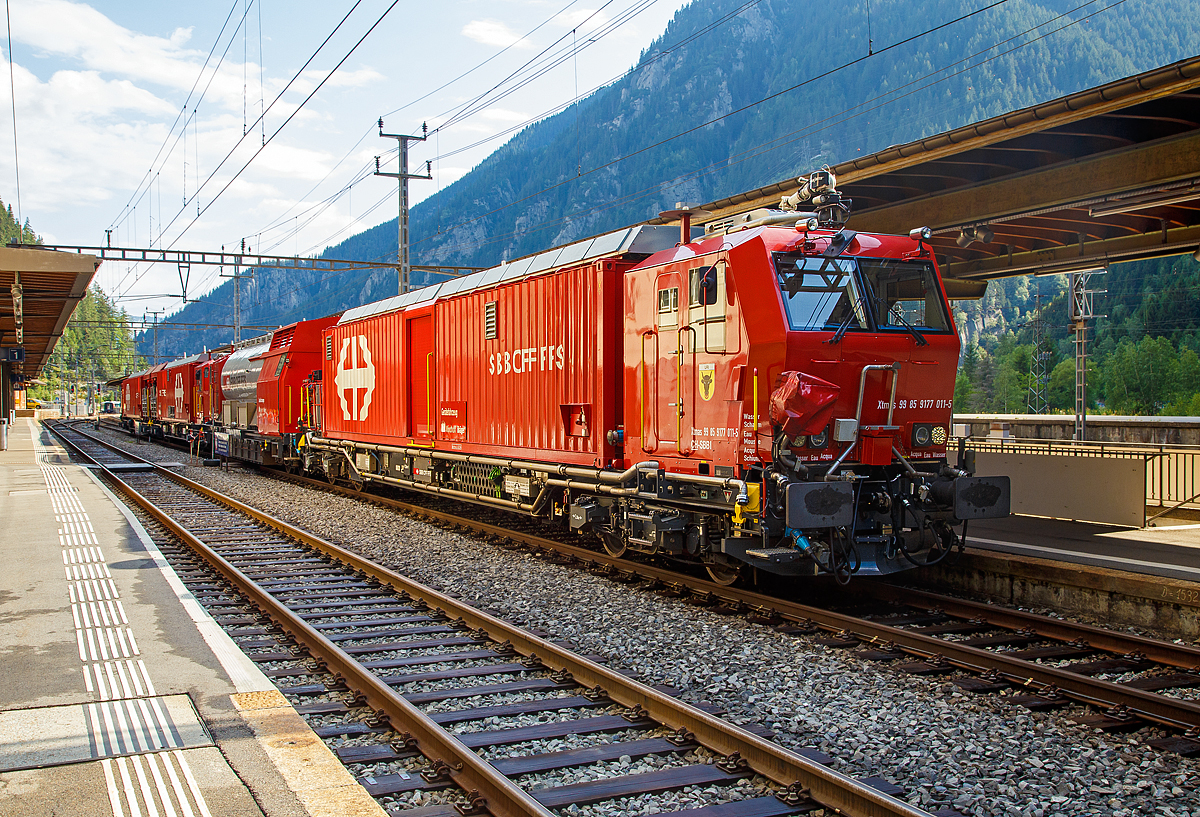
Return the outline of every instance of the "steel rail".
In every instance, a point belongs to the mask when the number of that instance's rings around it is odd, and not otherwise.
[[[950,615],[967,619],[981,618],[994,625],[1013,630],[1030,630],[1041,636],[1057,640],[1068,641],[1084,638],[1095,649],[1121,654],[1139,653],[1152,662],[1191,670],[1200,669],[1200,648],[1190,645],[1173,643],[1138,635],[1108,630],[1096,626],[1053,619],[1033,613],[965,600],[926,591],[872,582],[864,592],[880,599],[898,601],[913,607],[928,610],[938,609]]]
[[[605,554],[393,499],[348,491],[344,493],[457,525],[467,525],[482,533],[512,539],[538,548],[558,552],[578,560],[670,585],[685,586],[694,594],[752,609],[768,611],[796,622],[812,623],[831,633],[857,633],[867,644],[892,646],[923,660],[939,658],[965,671],[981,674],[991,672],[1010,683],[1037,693],[1053,692],[1081,703],[1103,708],[1122,706],[1128,713],[1144,720],[1183,731],[1200,729],[1200,704],[1153,693],[1048,666],[823,609],[683,576],[670,570],[611,557]],[[983,605],[975,605],[925,594],[915,597],[925,602],[934,597],[945,611],[956,605],[972,617],[981,617],[1001,627],[1027,627],[1049,638],[1086,641],[1095,648],[1125,654],[1138,653],[1164,664],[1185,668],[1200,668],[1200,650],[1136,636]],[[327,490],[345,490],[305,477],[287,474],[286,478]],[[909,591],[876,584],[894,598]]]
[[[436,766],[441,760],[454,783],[468,793],[468,799],[476,803],[481,796],[489,812],[497,817],[554,817],[553,812],[547,809],[376,676],[360,665],[357,661],[288,608],[236,567],[109,469],[84,452],[60,434],[61,439],[104,471],[130,499],[186,544],[250,600],[251,604],[280,624],[287,636],[299,643],[337,678],[359,693],[380,718],[399,731],[409,733],[416,741],[416,748]],[[153,472],[267,524],[288,536],[320,549],[316,538],[212,491],[160,466],[154,465]],[[361,559],[343,560],[337,553],[328,553],[356,570]],[[72,429],[91,440],[91,435]]]
[[[670,570],[617,558],[602,553],[405,502],[346,491],[346,495],[370,500],[456,525],[467,525],[484,534],[508,538],[540,549],[557,552],[583,562],[682,589],[702,597],[751,610],[764,611],[794,622],[813,624],[832,634],[856,634],[869,645],[894,647],[921,660],[940,658],[964,671],[981,674],[992,672],[1015,686],[1037,693],[1053,691],[1077,702],[1103,708],[1121,706],[1138,718],[1179,730],[1200,729],[1200,703],[1167,697],[1068,671],[856,617],[685,576]],[[1039,621],[1047,637],[1090,640],[1094,635],[1100,643],[1092,645],[1098,650],[1110,649],[1123,654],[1137,652],[1149,655],[1148,646],[1161,657],[1169,654],[1177,645],[1081,625],[1043,619]],[[973,616],[996,617],[997,626],[1014,611],[1000,610],[974,608]],[[290,474],[285,478],[301,481],[327,491],[332,486]],[[1188,668],[1187,659],[1176,656],[1169,664]],[[893,593],[908,592],[892,588]]]
[[[455,599],[376,564],[352,552],[157,465],[154,472],[204,496],[251,517],[385,585],[423,601],[440,614],[461,619],[473,629],[481,629],[498,642],[508,641],[516,652],[539,660],[548,670],[569,672],[575,681],[589,687],[600,687],[611,700],[627,707],[641,707],[649,717],[667,727],[689,731],[701,745],[728,756],[736,753],[752,770],[786,787],[799,782],[811,799],[842,814],[870,817],[929,817],[928,812],[828,768],[769,741]],[[351,657],[281,604],[243,573],[110,472],[136,502],[211,563],[258,606],[281,623],[285,631],[349,685],[361,688],[368,703],[393,725],[413,735],[422,754],[434,761],[441,759],[450,764],[454,781],[467,791],[476,790],[487,800],[487,809],[498,816],[521,813],[548,816],[552,814],[380,680],[363,669]]]

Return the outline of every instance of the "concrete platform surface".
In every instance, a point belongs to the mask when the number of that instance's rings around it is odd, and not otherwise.
[[[73,464],[47,433],[30,418],[10,427],[9,449],[0,453],[0,719],[0,814],[10,817],[41,815],[165,815],[276,817],[385,814],[274,688],[188,593],[134,517],[85,469]]]
[[[1167,524],[1156,527],[1138,529],[1026,516],[1014,516],[1007,519],[972,522],[968,529],[968,547],[1107,569],[1200,583],[1200,524]]]

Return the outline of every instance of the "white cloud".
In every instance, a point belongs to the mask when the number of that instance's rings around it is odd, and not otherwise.
[[[243,75],[248,83],[245,105],[250,123],[258,115],[260,74],[268,104],[343,12],[315,0],[265,5],[263,20],[266,71],[259,71],[254,12],[248,54],[240,30],[182,139],[171,127],[199,73],[227,9],[147,0],[100,3],[95,0],[26,0],[11,4],[22,204],[34,227],[52,240],[82,244],[103,242],[105,228],[119,218],[113,244],[144,247],[178,214],[165,244],[196,218],[196,203],[182,203],[232,149],[234,155],[199,196],[204,208],[262,145],[259,127],[235,148],[243,136]],[[452,0],[412,9],[413,14],[387,20],[177,243],[190,250],[234,246],[249,232],[256,251],[281,241],[278,252],[304,251],[395,216],[395,180],[369,179],[330,205],[296,219],[287,218],[332,195],[395,143],[375,137],[373,121],[382,112],[390,132],[419,133],[422,118],[434,123],[525,61],[529,54],[577,26],[581,46],[600,20],[584,9],[562,14],[526,41],[520,36],[559,11],[563,3],[523,0],[482,8],[473,0]],[[410,167],[524,122],[528,115],[571,96],[577,69],[581,88],[636,58],[643,41],[616,50],[632,23],[618,30],[567,68],[493,107],[413,148]],[[369,21],[356,17],[345,41],[339,39],[267,115],[268,136],[283,123]],[[500,144],[488,142],[435,168],[435,180],[411,185],[413,201],[425,200],[463,175]],[[5,200],[16,205],[7,83],[0,82],[0,135],[0,188]],[[510,45],[514,50],[444,92],[438,86],[463,70],[464,53],[492,52]],[[131,295],[178,291],[175,269],[159,266],[146,269]],[[114,292],[126,266],[115,263],[103,265],[96,281]],[[188,293],[194,297],[217,280],[194,270]],[[148,190],[138,186],[163,144],[167,144]],[[166,302],[135,299],[121,302],[135,314]],[[683,0],[652,6],[664,22]],[[137,216],[121,215],[132,195]],[[415,29],[423,33],[398,47]],[[283,238],[297,227],[302,235]],[[0,52],[0,75],[7,66]]]
[[[529,118],[529,115],[525,113],[497,107],[491,107],[479,112],[478,116],[492,121],[510,123],[522,122]]]
[[[523,41],[522,37],[500,21],[489,19],[474,20],[466,24],[462,30],[462,34],[470,39],[485,45],[504,47],[515,45],[521,48],[527,48],[531,47],[528,43]]]
[[[603,12],[598,12],[594,9],[575,9],[556,15],[554,19],[554,23],[568,30],[587,23],[589,30],[608,22],[610,18]]]
[[[18,40],[46,54],[77,60],[85,68],[185,88],[191,87],[199,67],[199,52],[185,51],[182,46],[190,36],[190,29],[176,29],[170,39],[134,33],[117,24],[91,6],[62,0],[32,0],[13,7],[13,31]]]

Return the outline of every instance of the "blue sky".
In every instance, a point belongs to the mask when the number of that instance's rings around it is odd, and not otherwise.
[[[19,0],[11,3],[12,83],[0,80],[0,196],[17,210],[12,108],[15,95],[21,213],[50,244],[100,244],[111,227],[114,245],[213,250],[247,240],[255,252],[307,254],[395,216],[395,181],[369,176],[377,154],[395,170],[394,141],[378,138],[374,121],[384,114],[386,132],[418,133],[423,121],[437,134],[410,151],[410,171],[432,160],[434,180],[409,183],[414,204],[462,175],[505,141],[505,132],[547,113],[626,71],[686,0],[444,0],[434,3],[385,0],[318,2],[304,0],[214,0],[210,2],[73,2],[69,0]],[[180,291],[177,272],[164,264],[140,268],[108,262],[95,279],[135,317],[149,309],[178,308],[179,300],[159,296]],[[196,269],[189,296],[218,283],[214,272]],[[557,55],[559,63],[534,80],[522,81],[520,70],[532,71]],[[349,16],[307,68],[300,70],[348,12]],[[574,56],[560,58],[572,45],[585,46]],[[268,106],[263,123],[245,132]],[[299,104],[324,80],[310,101]]]

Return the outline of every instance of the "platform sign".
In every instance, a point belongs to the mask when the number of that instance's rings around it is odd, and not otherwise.
[[[229,434],[222,432],[215,432],[213,436],[213,453],[215,456],[228,457],[230,449],[229,444]]]

